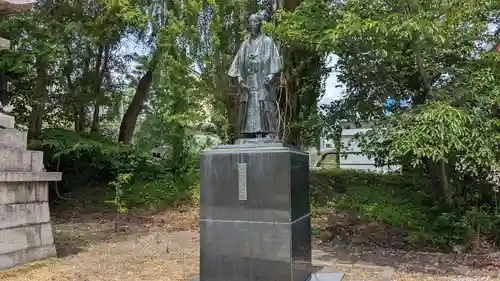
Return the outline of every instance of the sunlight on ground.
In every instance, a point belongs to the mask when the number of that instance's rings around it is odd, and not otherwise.
[[[0,272],[0,280],[5,281],[145,281],[186,281],[198,274],[199,266],[199,235],[197,229],[197,210],[185,212],[165,212],[147,217],[137,217],[133,219],[127,219],[123,226],[125,232],[119,235],[108,233],[112,225],[112,221],[102,221],[95,223],[80,219],[76,222],[53,223],[58,244],[58,251],[68,255],[58,258],[34,263],[18,268]],[[341,266],[338,264],[330,267],[342,271],[346,274],[344,281],[386,281],[382,278],[384,268],[379,266],[358,264],[345,264]],[[392,280],[401,281],[486,281],[500,279],[431,275],[397,272]],[[329,253],[322,250],[315,249],[314,254],[315,258],[327,264],[334,264],[338,261],[328,258]]]

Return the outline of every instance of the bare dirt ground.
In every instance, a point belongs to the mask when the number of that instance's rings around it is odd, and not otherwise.
[[[91,202],[74,208],[72,212],[59,212],[58,208],[52,209],[55,215],[53,219],[54,231],[59,257],[55,259],[35,263],[19,268],[0,272],[0,280],[7,281],[130,281],[181,281],[188,280],[198,274],[199,250],[198,217],[196,208],[189,208],[164,211],[156,214],[146,214],[138,212],[132,212],[121,219],[120,230],[117,234],[113,232],[113,213],[95,209]],[[340,270],[346,273],[345,281],[382,281],[394,273],[392,280],[409,281],[425,280],[442,281],[473,281],[500,280],[499,254],[492,254],[479,256],[463,255],[432,254],[338,243],[335,247],[315,240],[313,255],[317,265],[326,265],[330,271]]]

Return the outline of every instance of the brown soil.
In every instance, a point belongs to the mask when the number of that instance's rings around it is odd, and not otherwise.
[[[196,276],[198,271],[199,251],[198,217],[196,209],[170,210],[154,214],[145,214],[141,212],[134,212],[122,217],[119,232],[114,234],[113,213],[94,210],[91,204],[82,209],[77,208],[73,214],[67,212],[54,218],[54,230],[59,258],[35,263],[19,268],[0,272],[0,280],[7,281],[115,281],[184,281]],[[358,281],[362,280],[379,281],[386,280],[387,274],[395,270],[392,280],[410,281],[423,280],[450,281],[499,280],[500,270],[495,262],[499,260],[500,255],[459,255],[433,254],[348,243],[338,243],[334,246],[315,240],[313,256],[319,265],[328,265],[329,270],[346,272],[346,281]]]

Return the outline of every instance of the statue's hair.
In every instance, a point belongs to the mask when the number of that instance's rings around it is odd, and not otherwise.
[[[252,14],[247,18],[249,19],[253,16],[257,18],[261,24],[263,22],[263,18],[260,14],[254,13],[256,14]]]

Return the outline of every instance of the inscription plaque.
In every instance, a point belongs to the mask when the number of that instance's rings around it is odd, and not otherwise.
[[[239,200],[242,201],[246,201],[247,199],[247,164],[245,163],[238,163],[238,186]]]

